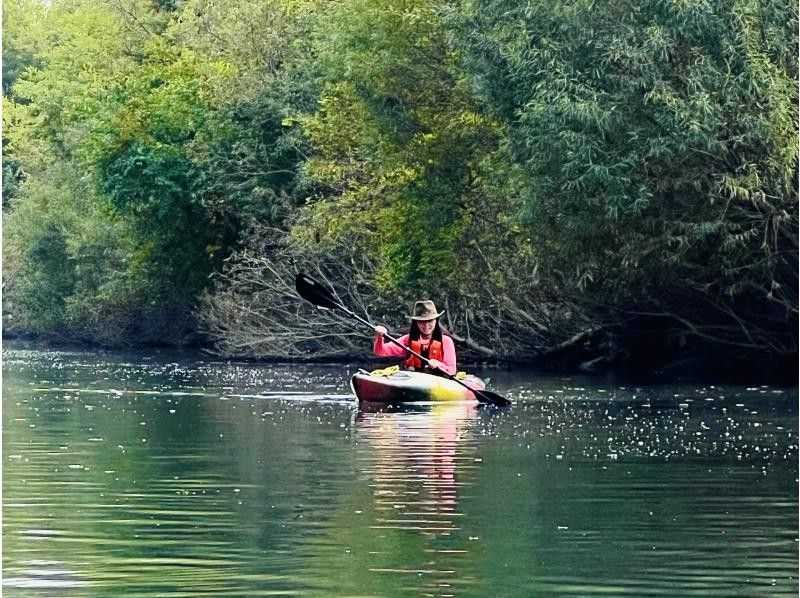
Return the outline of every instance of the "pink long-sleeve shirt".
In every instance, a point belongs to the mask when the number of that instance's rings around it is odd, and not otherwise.
[[[456,360],[456,353],[453,341],[449,336],[442,334],[442,340],[443,358],[441,361],[442,367],[440,368],[451,375],[455,375],[457,371]],[[403,348],[389,341],[385,341],[383,335],[376,335],[374,342],[373,349],[375,355],[386,357],[404,357],[408,354]],[[409,335],[407,334],[396,339],[405,347],[409,347]]]

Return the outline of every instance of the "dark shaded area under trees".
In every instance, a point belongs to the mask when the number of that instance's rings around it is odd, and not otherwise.
[[[401,332],[409,306],[423,295],[448,309],[443,323],[457,341],[462,360],[626,370],[676,376],[709,373],[796,377],[798,333],[798,18],[796,5],[765,0],[686,3],[664,0],[612,4],[478,0],[423,2],[301,0],[278,3],[128,0],[4,1],[3,332],[109,346],[199,345],[231,358],[356,360],[367,357],[370,333],[303,303],[292,292],[293,274],[301,268],[331,284],[354,310]]]

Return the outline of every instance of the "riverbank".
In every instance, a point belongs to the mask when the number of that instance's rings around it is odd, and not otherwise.
[[[621,381],[632,383],[650,383],[693,382],[711,384],[765,384],[792,387],[798,385],[798,357],[794,356],[770,363],[758,361],[749,362],[719,354],[715,355],[688,357],[670,362],[659,360],[657,353],[643,352],[635,354],[618,352],[612,355],[598,355],[598,351],[588,346],[534,359],[488,359],[466,351],[459,354],[459,368],[465,370],[512,371],[517,369],[538,371],[558,375],[580,374],[602,378],[610,375]],[[186,360],[196,359],[258,364],[292,365],[290,364],[356,366],[368,369],[386,366],[387,360],[370,355],[367,351],[357,355],[295,358],[240,356],[226,356],[216,353],[211,343],[195,343],[183,346],[167,345],[143,345],[123,347],[110,347],[69,339],[4,332],[2,338],[3,348],[10,346],[14,348],[91,351],[100,354],[143,354],[176,356]]]

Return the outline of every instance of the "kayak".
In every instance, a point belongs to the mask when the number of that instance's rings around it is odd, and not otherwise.
[[[395,403],[442,401],[477,401],[475,394],[457,382],[447,378],[426,373],[410,371],[401,371],[396,368],[389,368],[385,370],[377,370],[373,372],[359,371],[351,377],[351,386],[358,400],[362,402]],[[485,390],[485,383],[475,376],[460,373],[458,379],[471,388],[478,390]]]

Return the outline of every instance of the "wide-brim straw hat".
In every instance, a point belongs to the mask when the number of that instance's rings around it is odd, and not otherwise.
[[[443,310],[438,313],[434,302],[430,300],[425,300],[423,301],[417,301],[414,305],[413,314],[407,317],[413,320],[422,321],[427,321],[437,319],[443,315],[446,310]]]

